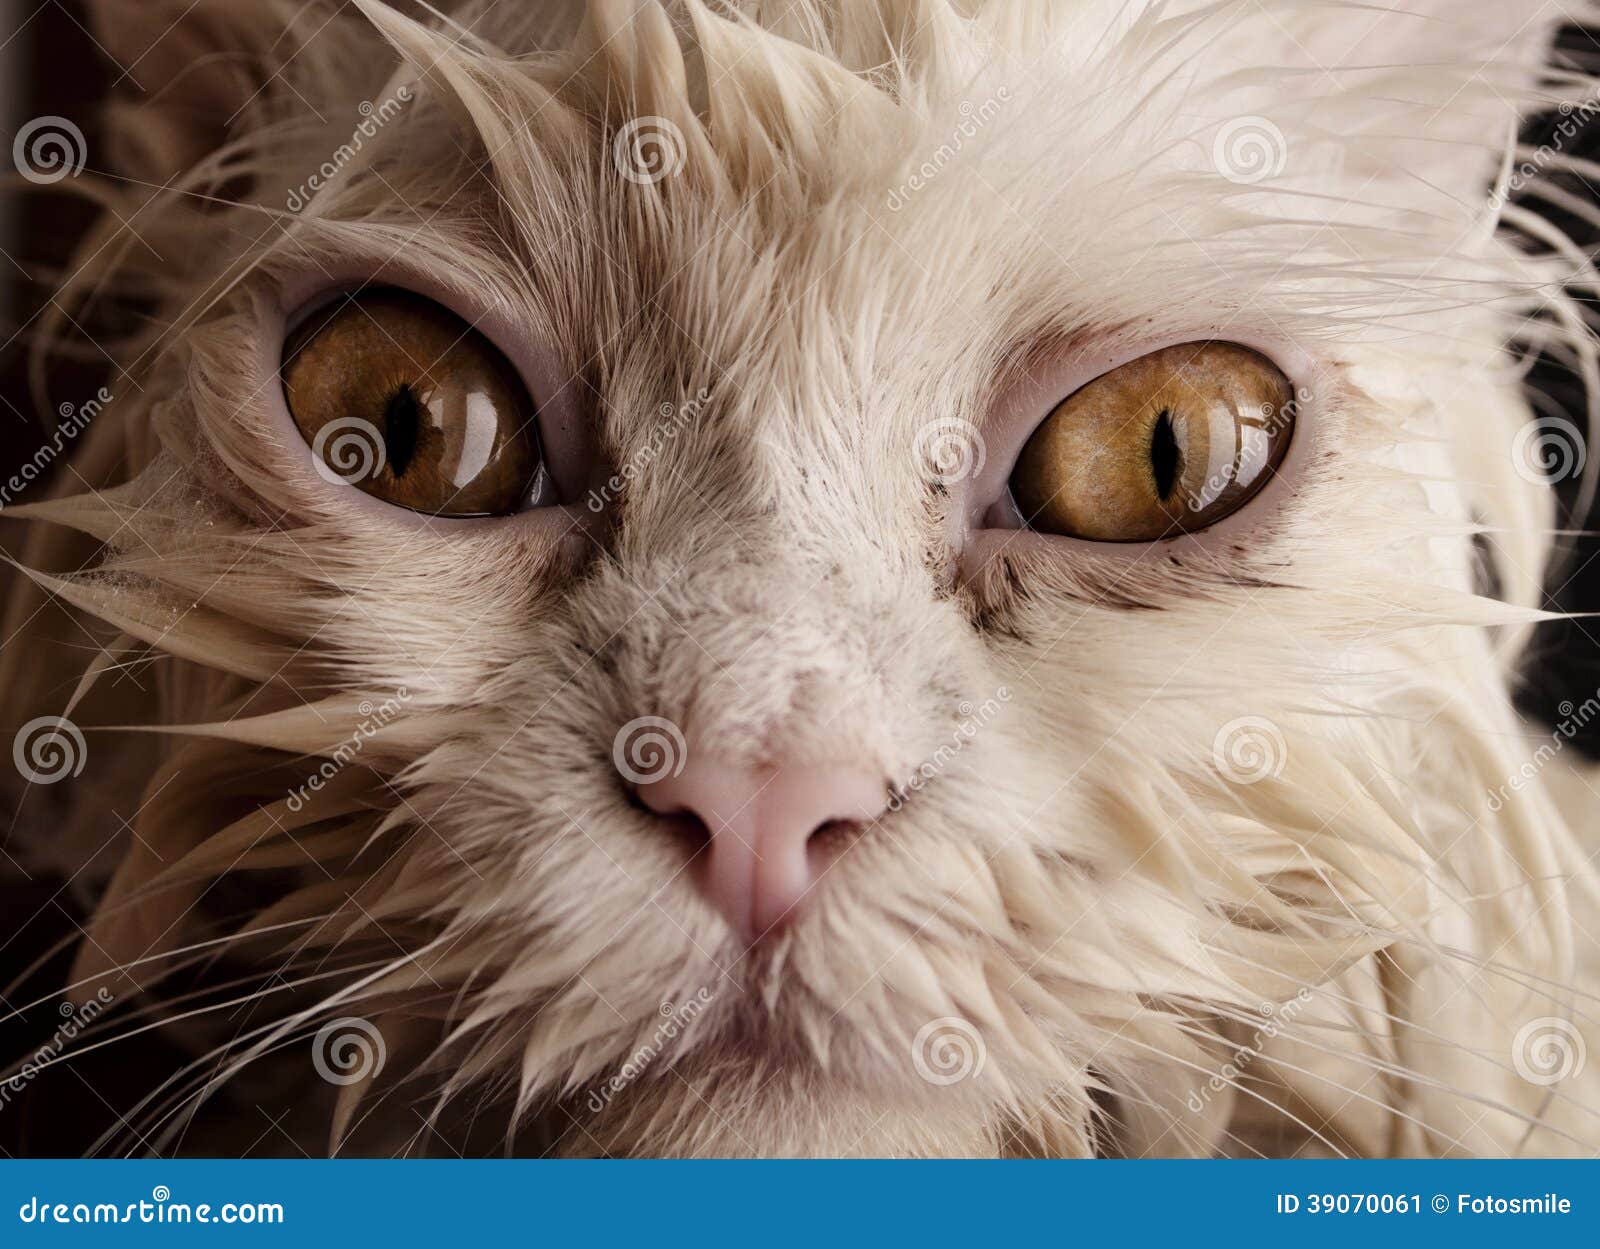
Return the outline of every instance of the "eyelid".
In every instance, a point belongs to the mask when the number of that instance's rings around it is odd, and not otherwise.
[[[338,288],[329,290],[308,302],[302,303],[285,316],[283,330],[283,337],[286,344],[292,340],[298,332],[320,312],[334,306],[340,301],[352,297],[360,288],[353,287],[348,289]]]

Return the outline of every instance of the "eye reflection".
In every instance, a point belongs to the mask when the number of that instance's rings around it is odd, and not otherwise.
[[[493,452],[498,419],[492,405],[486,396],[479,392],[465,396],[465,412],[458,424],[461,434],[459,452],[451,481],[459,489],[468,486],[488,464]],[[436,420],[436,425],[448,428],[448,422]],[[436,410],[430,406],[430,411],[437,416]]]

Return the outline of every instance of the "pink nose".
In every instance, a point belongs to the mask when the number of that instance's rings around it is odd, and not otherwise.
[[[880,815],[889,801],[886,785],[880,775],[847,764],[787,765],[748,769],[690,753],[680,774],[637,786],[638,797],[652,810],[662,814],[686,812],[698,818],[710,837],[697,874],[701,889],[743,939],[752,942],[779,925],[797,908],[827,862],[810,843],[814,833],[833,821],[868,821]]]

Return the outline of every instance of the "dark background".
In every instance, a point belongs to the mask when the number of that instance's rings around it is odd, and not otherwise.
[[[0,168],[8,178],[0,205],[0,351],[0,479],[8,479],[44,440],[43,428],[27,388],[26,361],[30,331],[72,247],[97,214],[90,204],[60,187],[27,187],[24,195],[12,173],[10,145],[16,130],[30,118],[45,115],[67,116],[84,130],[91,156],[95,150],[94,107],[117,72],[84,30],[85,18],[75,4],[48,0],[0,0],[0,107],[0,136],[4,141],[4,161]],[[62,366],[52,369],[52,396],[91,396],[103,380],[103,370]]]
[[[69,0],[0,0],[0,179],[0,298],[0,481],[5,481],[49,439],[27,378],[28,354],[37,332],[38,315],[67,269],[69,255],[99,211],[72,190],[72,178],[54,186],[30,186],[12,175],[11,143],[17,129],[36,116],[68,117],[85,133],[87,157],[83,173],[103,172],[97,105],[122,71],[93,41],[80,5]],[[115,1125],[136,1099],[187,1060],[153,1032],[44,1072],[0,1106],[0,1156],[77,1156],[104,1130]],[[0,863],[0,1028],[0,1069],[8,1069],[45,1043],[59,1024],[68,957],[51,959],[24,983],[13,985],[20,972],[84,917],[61,877],[8,873]],[[64,402],[83,403],[109,378],[109,364],[58,359],[48,369],[47,411]],[[41,496],[50,486],[42,479],[28,487],[29,497]],[[264,1143],[260,1152],[282,1153],[282,1138]],[[41,997],[45,1003],[19,1017],[16,1008]]]
[[[1579,705],[1600,688],[1600,620],[1570,619],[1541,625],[1523,662],[1523,685],[1517,701],[1527,715],[1546,724],[1558,719],[1557,706],[1566,698]],[[1547,609],[1584,614],[1600,610],[1600,531],[1600,503],[1586,516],[1573,515],[1581,478],[1559,484],[1563,526],[1576,532],[1561,541],[1546,579]],[[1570,371],[1545,358],[1530,375],[1530,397],[1539,419],[1563,415],[1584,429],[1586,405],[1582,384]],[[1575,28],[1564,31],[1557,47],[1569,65],[1593,73],[1600,69],[1600,46],[1591,32]],[[1529,204],[1595,255],[1600,233],[1592,223],[1536,202]],[[1565,147],[1568,155],[1600,162],[1600,124],[1593,117]],[[1591,206],[1600,201],[1596,186],[1585,178],[1563,173],[1551,181]],[[1579,728],[1572,743],[1591,759],[1600,759],[1600,723],[1591,722]],[[1536,146],[1551,140],[1558,118],[1532,122],[1524,130],[1523,143]],[[1590,435],[1590,461],[1600,455],[1600,447]],[[1581,294],[1592,304],[1593,291]],[[1590,470],[1600,471],[1600,464],[1590,463]]]

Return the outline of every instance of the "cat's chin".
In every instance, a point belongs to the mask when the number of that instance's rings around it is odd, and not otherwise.
[[[543,1111],[542,1135],[558,1142],[551,1152],[574,1156],[667,1157],[987,1157],[1023,1153],[1088,1156],[1095,1152],[1087,1120],[1065,1109],[1068,1103],[1085,1106],[1087,1099],[1050,1097],[1037,1087],[1038,1112],[984,1070],[983,1053],[963,1048],[961,1035],[932,1041],[922,1061],[839,1036],[825,1064],[818,1059],[813,1040],[763,1014],[720,1029],[675,1057],[630,1067]]]
[[[652,1081],[620,1094],[595,1114],[591,1103],[576,1102],[557,1108],[558,1152],[568,1156],[661,1157],[907,1157],[994,1156],[1005,1151],[1006,1133],[996,1112],[972,1095],[892,1097],[866,1084],[823,1077],[796,1078],[793,1073],[775,1074],[763,1063],[764,1083],[751,1071],[724,1070],[721,1074]]]

